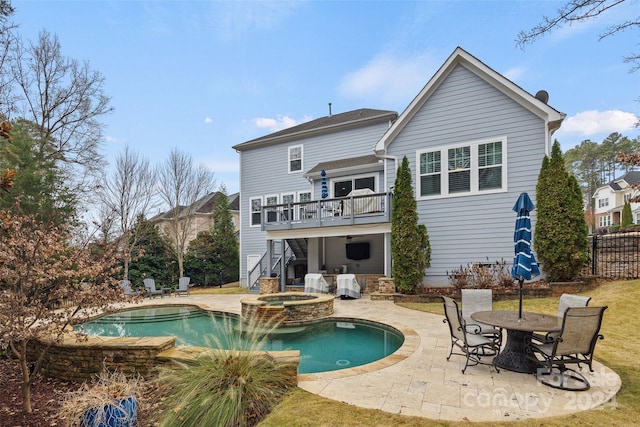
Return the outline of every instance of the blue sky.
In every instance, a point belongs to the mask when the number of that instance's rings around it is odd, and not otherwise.
[[[561,28],[522,50],[515,43],[519,31],[531,28],[562,5],[563,1],[297,1],[148,1],[114,0],[56,1],[13,0],[18,31],[24,39],[34,40],[43,28],[58,36],[65,56],[87,62],[105,77],[105,91],[116,111],[105,118],[105,154],[111,163],[127,143],[156,165],[166,160],[174,146],[210,168],[230,192],[238,191],[238,155],[230,146],[300,123],[327,115],[330,101],[333,114],[360,108],[390,109],[401,113],[458,45],[532,94],[543,88],[550,93],[549,104],[568,115],[556,136],[565,151],[587,138],[598,142],[614,131],[636,138],[639,130],[633,127],[639,110],[640,72],[631,75],[622,58],[638,50],[638,33],[630,31],[599,41],[597,36],[610,25],[637,15],[638,1],[630,0],[606,13],[600,20]]]

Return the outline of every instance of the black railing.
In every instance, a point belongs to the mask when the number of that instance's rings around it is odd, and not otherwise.
[[[640,233],[616,233],[616,234],[592,236],[590,252],[591,260],[591,274],[595,276],[617,279],[631,279],[640,278]]]

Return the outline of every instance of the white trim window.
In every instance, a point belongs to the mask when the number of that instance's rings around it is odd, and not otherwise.
[[[272,195],[266,195],[264,198],[264,207],[279,205],[279,197],[277,193]],[[277,210],[278,209],[274,208],[266,211],[267,216],[266,218],[266,222],[273,222],[277,221]]]
[[[262,200],[262,197],[254,197],[249,199],[249,209],[250,213],[249,224],[250,227],[256,227],[261,225]]]
[[[607,227],[611,225],[611,217],[608,215],[603,216],[599,217],[599,227]]]
[[[496,139],[477,141],[454,146],[448,146],[432,150],[421,150],[416,153],[417,171],[416,169],[418,187],[417,192],[419,198],[429,198],[450,197],[462,195],[503,192],[507,190],[506,173],[506,137],[496,138]]]
[[[288,147],[288,173],[295,173],[303,171],[303,145],[296,145],[294,146]]]
[[[601,208],[609,206],[609,199],[608,197],[606,198],[602,198],[598,199],[598,207]]]
[[[284,205],[284,204],[288,204],[288,205],[282,207],[282,209],[283,219],[288,220],[294,219],[289,215],[289,204],[291,204],[295,203],[295,193],[284,193],[282,194],[281,195],[281,203]]]

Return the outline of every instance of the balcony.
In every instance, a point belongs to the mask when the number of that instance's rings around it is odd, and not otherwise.
[[[267,231],[357,225],[387,223],[391,221],[391,201],[392,193],[370,193],[362,195],[354,195],[337,198],[330,198],[314,201],[263,206],[262,211],[262,230]]]

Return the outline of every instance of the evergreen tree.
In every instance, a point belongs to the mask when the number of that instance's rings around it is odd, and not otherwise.
[[[392,272],[396,288],[402,293],[414,293],[417,287],[422,281],[426,269],[430,264],[430,248],[428,234],[426,227],[418,224],[417,207],[412,186],[410,170],[407,157],[405,155],[397,172],[394,188],[394,194],[392,204],[391,247],[393,263]]]
[[[77,203],[77,198],[64,183],[67,178],[55,159],[55,147],[52,141],[37,142],[34,138],[36,134],[35,124],[23,119],[19,119],[14,122],[12,127],[11,138],[4,141],[0,156],[0,169],[14,169],[17,173],[6,198],[0,201],[0,208],[6,209],[17,208],[21,214],[34,215],[39,220],[46,222],[50,221],[58,225],[65,223],[69,224],[74,216]]]
[[[214,221],[213,228],[213,236],[215,244],[215,263],[220,274],[221,284],[225,283],[234,282],[239,280],[239,248],[225,185],[222,185],[214,206],[213,217]]]
[[[204,231],[199,233],[189,244],[184,259],[184,263],[185,275],[191,278],[191,282],[197,285],[210,286],[223,284],[215,261],[216,255],[216,246],[212,231]]]
[[[154,279],[157,287],[168,287],[178,283],[178,270],[176,261],[176,257],[170,244],[160,233],[157,226],[149,221],[141,217],[136,225],[138,235],[138,240],[136,248],[132,252],[132,260],[129,266],[129,280],[136,286],[141,286],[143,279],[148,278]]]
[[[536,208],[537,212],[537,220],[534,233],[535,252],[542,267],[550,281],[569,281],[575,279],[586,262],[588,248],[586,224],[583,211],[583,201],[581,189],[576,179],[567,172],[559,143],[555,140],[550,160],[546,155],[543,160],[536,188],[537,196]]]
[[[624,205],[621,216],[621,227],[626,227],[632,224],[633,224],[633,220],[631,207],[629,202],[627,200]]]

